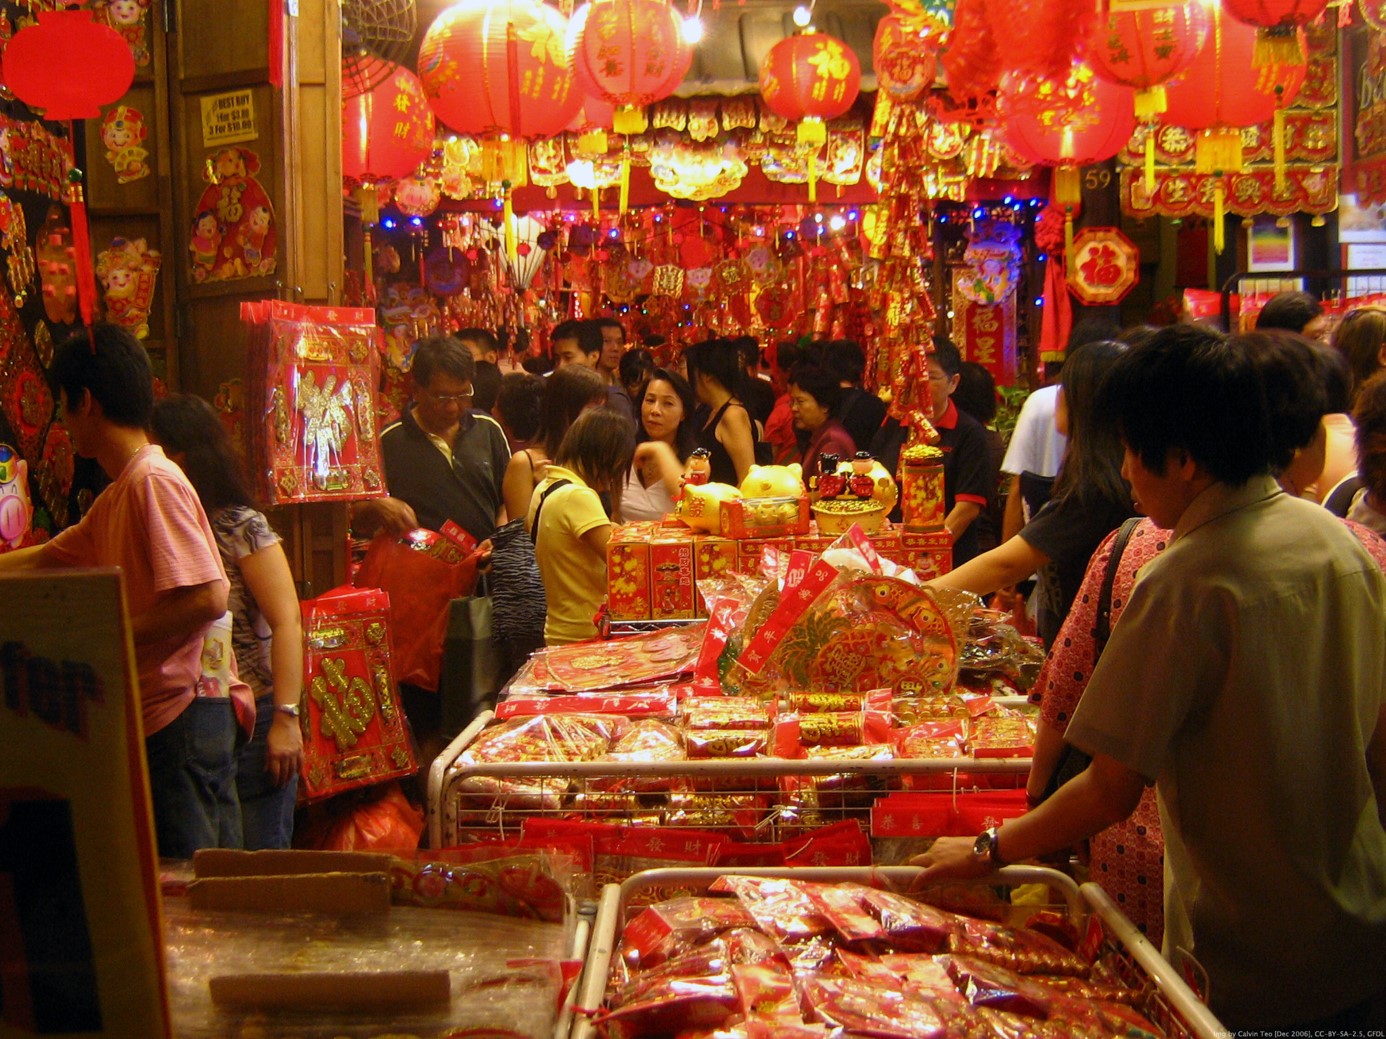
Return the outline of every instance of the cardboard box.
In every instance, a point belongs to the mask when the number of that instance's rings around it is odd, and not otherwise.
[[[721,503],[720,529],[722,536],[736,539],[757,538],[773,538],[808,534],[810,527],[810,506],[807,496],[792,497],[759,497],[735,499]]]

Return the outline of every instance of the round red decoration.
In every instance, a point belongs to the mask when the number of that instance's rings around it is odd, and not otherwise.
[[[596,0],[574,14],[574,30],[570,32],[573,65],[578,84],[586,94],[623,108],[642,107],[667,97],[679,86],[692,64],[692,47],[684,40],[681,17],[665,0]]]
[[[1125,234],[1115,227],[1084,228],[1075,236],[1068,274],[1069,286],[1079,301],[1087,305],[1111,305],[1119,302],[1138,281],[1140,256],[1138,249]]]
[[[343,175],[354,180],[375,182],[406,177],[432,153],[435,121],[419,79],[407,69],[394,65],[389,73],[370,91],[345,100],[342,105]]]
[[[1306,26],[1321,15],[1327,6],[1327,0],[1222,0],[1222,7],[1240,21],[1260,28],[1271,29],[1292,29]]]
[[[85,9],[38,12],[37,24],[24,27],[9,40],[3,51],[3,78],[8,89],[28,107],[42,111],[45,119],[59,121],[100,117],[100,106],[116,101],[127,92],[134,77],[135,63],[129,44],[114,28],[94,21],[92,11]]]
[[[1102,161],[1118,153],[1131,137],[1135,128],[1132,90],[1097,78],[1089,66],[1076,63],[1065,80],[1012,80],[1002,98],[1003,123],[1007,142],[1029,162],[1053,165],[1080,166]]]
[[[576,89],[564,49],[567,22],[556,9],[528,0],[464,0],[444,10],[429,28],[419,49],[418,70],[430,106],[439,120],[457,132],[471,134],[503,133],[526,138],[560,134],[581,108],[582,94]]]
[[[954,12],[954,20],[948,43],[939,60],[945,69],[948,95],[961,104],[984,97],[996,88],[1001,71],[997,46],[985,13],[984,0],[957,0]]]
[[[937,62],[933,48],[937,45],[922,33],[907,26],[898,15],[890,14],[883,17],[877,26],[873,44],[873,63],[880,87],[893,101],[912,101],[933,85]]]
[[[1115,11],[1098,19],[1087,38],[1086,59],[1100,78],[1148,93],[1188,67],[1204,45],[1208,35],[1209,15],[1200,0],[1186,0],[1154,8]],[[1141,98],[1137,98],[1138,116],[1147,117],[1163,110],[1163,95],[1161,91],[1158,103],[1152,102],[1143,106]]]
[[[760,71],[759,84],[764,102],[773,113],[789,120],[825,121],[841,115],[850,109],[858,95],[861,75],[859,62],[854,52],[844,43],[828,35],[814,32],[794,34],[774,45],[766,55]]]
[[[1256,30],[1221,11],[1213,16],[1209,37],[1203,49],[1186,71],[1170,81],[1166,88],[1168,103],[1162,122],[1192,129],[1253,126],[1271,120],[1277,107],[1291,104],[1304,81],[1306,66],[1302,64],[1279,64],[1253,68],[1253,55],[1256,43]]]

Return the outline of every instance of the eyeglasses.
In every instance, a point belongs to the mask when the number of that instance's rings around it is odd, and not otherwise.
[[[440,404],[463,404],[472,399],[474,395],[474,391],[468,391],[463,393],[449,394],[445,394],[437,393],[431,390],[424,390],[425,393],[434,401]]]

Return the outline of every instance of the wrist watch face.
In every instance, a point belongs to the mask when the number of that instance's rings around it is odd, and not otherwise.
[[[299,717],[300,713],[300,707],[296,704],[290,705],[276,705],[274,709],[276,712],[285,714],[295,718]]]
[[[974,843],[973,854],[989,861],[994,860],[994,851],[996,839],[996,831],[989,829],[978,835]]]

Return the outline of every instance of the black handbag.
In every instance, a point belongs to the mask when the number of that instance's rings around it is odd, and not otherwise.
[[[482,573],[473,595],[453,599],[450,604],[449,622],[444,642],[439,692],[444,734],[449,739],[458,733],[482,711],[494,707],[500,688],[508,676],[503,673],[504,655],[493,639],[492,629],[494,601],[488,590],[487,574]]]
[[[1131,517],[1119,529],[1104,571],[1104,577],[1100,590],[1094,632],[1095,645],[1093,663],[1095,667],[1111,635],[1111,600],[1115,578],[1127,544],[1135,528],[1143,517]],[[1045,801],[1063,785],[1084,771],[1092,761],[1091,756],[1065,740],[1059,757],[1038,803]]]

